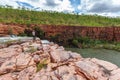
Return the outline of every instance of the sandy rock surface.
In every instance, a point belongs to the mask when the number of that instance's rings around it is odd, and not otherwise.
[[[38,42],[26,42],[19,45],[12,45],[8,47],[0,49],[0,80],[120,80],[120,68],[119,68],[115,65],[109,62],[101,60],[94,58],[81,58],[83,57],[79,54],[74,52],[64,50],[64,48],[63,47],[53,43],[47,44],[41,44],[40,41],[36,41]]]

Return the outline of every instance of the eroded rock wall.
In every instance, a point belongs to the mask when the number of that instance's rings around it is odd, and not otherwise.
[[[11,24],[0,24],[0,36],[4,36],[9,34],[11,29],[12,29],[12,33],[18,35],[16,34],[23,33],[25,29],[32,28],[35,26],[39,26],[45,33],[46,38],[50,38],[48,37],[52,35],[53,36],[59,34],[61,34],[65,36],[62,36],[67,40],[69,38],[71,38],[75,36],[80,36],[85,37],[87,36],[93,39],[97,39],[111,41],[116,41],[120,42],[120,27],[95,27],[79,26],[66,26],[62,25],[64,26],[54,25],[37,25],[33,24],[28,26],[29,25]],[[67,34],[65,35],[63,34]]]
[[[23,33],[26,27],[24,26],[26,25],[22,25],[10,24],[0,24],[0,36],[4,36],[12,34],[18,35],[19,33]]]
[[[91,38],[94,39],[104,40],[111,41],[116,41],[120,42],[120,27],[93,27],[79,26],[41,26],[42,28],[45,32],[47,37],[51,35],[62,34],[64,35],[64,33],[69,34],[64,38],[67,38],[69,36],[79,36],[86,37],[86,36]]]

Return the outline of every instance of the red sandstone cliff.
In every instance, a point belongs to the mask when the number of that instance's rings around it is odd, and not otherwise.
[[[92,27],[76,26],[64,26],[48,25],[30,25],[29,29],[30,28],[33,28],[34,26],[38,26],[43,30],[44,30],[46,38],[47,37],[51,35],[63,34],[65,33],[66,35],[66,36],[64,35],[64,38],[67,38],[72,37],[76,35],[79,36],[83,36],[83,37],[87,36],[93,39],[98,39],[111,41],[115,40],[113,41],[120,41],[120,27]],[[25,29],[29,28],[26,26],[28,25],[13,24],[0,24],[0,36],[4,35],[8,35],[10,29],[12,29],[14,35],[15,33],[16,35],[20,33],[23,33]]]

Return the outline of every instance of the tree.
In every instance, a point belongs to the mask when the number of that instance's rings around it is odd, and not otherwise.
[[[40,27],[36,26],[35,27],[34,29],[36,33],[36,36],[42,39],[45,37],[45,33],[44,32]]]

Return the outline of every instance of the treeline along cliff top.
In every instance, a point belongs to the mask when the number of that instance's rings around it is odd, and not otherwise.
[[[6,7],[8,8],[2,7],[0,7],[0,23],[11,23],[26,24],[38,24],[53,25],[65,25],[80,26],[88,26],[95,27],[93,26],[98,27],[96,26],[103,27],[120,26],[120,18],[105,17],[96,15],[87,15],[81,14],[83,15],[74,14],[64,13],[62,12],[58,13],[60,12],[46,11],[32,11],[24,9],[14,9],[11,7]]]

